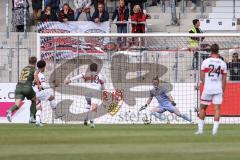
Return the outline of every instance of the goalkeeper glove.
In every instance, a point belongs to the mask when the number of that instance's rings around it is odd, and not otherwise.
[[[147,108],[147,104],[146,104],[140,108],[139,111],[141,111]]]
[[[171,102],[173,106],[176,106],[176,103],[173,101]]]

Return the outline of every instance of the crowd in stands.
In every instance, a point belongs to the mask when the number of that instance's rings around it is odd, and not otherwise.
[[[145,25],[146,19],[151,17],[145,11],[143,5],[147,0],[119,0],[119,3],[115,9],[111,18],[109,14],[105,5],[105,0],[73,0],[74,8],[71,8],[69,4],[69,0],[31,0],[33,12],[34,25],[36,25],[40,22],[46,22],[57,21],[61,22],[74,21],[78,21],[81,15],[85,13],[87,21],[91,21],[97,23],[101,23],[107,21],[116,21],[117,31],[119,33],[127,33],[127,23],[131,23],[133,33],[145,33]],[[13,31],[20,32],[24,32],[24,26],[30,26],[30,16],[29,9],[30,7],[29,2],[30,0],[12,0],[13,7],[12,8],[13,14],[12,23],[14,27]],[[91,5],[94,9],[95,12],[91,13]],[[42,8],[44,5],[44,9]]]
[[[71,8],[68,2],[71,0],[31,0],[32,7],[33,13],[34,24],[36,25],[40,22],[47,22],[58,21],[64,23],[70,21],[79,21],[80,16],[84,14],[87,21],[91,21],[95,23],[100,23],[108,21],[111,21],[112,23],[116,23],[118,33],[127,33],[129,23],[131,26],[131,33],[145,33],[145,23],[148,18],[151,18],[142,5],[148,0],[119,0],[119,3],[112,13],[112,16],[109,14],[104,0],[72,0],[75,8]],[[30,0],[12,0],[12,23],[14,27],[14,31],[21,32],[25,31],[24,26],[28,26],[30,22],[29,2]],[[230,80],[235,81],[240,81],[240,60],[237,52],[232,54],[232,61],[227,63],[228,68],[230,71]],[[189,47],[193,49],[198,48],[200,44],[204,41],[204,37],[200,38],[196,37],[190,37],[189,43]],[[193,27],[189,31],[189,33],[202,33],[200,26],[200,21],[197,19],[193,19]],[[193,59],[192,64],[192,68],[195,69],[199,66],[199,55],[198,51],[194,51]],[[154,6],[161,2],[161,0],[152,0],[151,6]],[[195,9],[198,0],[192,0],[192,9]],[[175,8],[177,2],[179,2],[182,0],[170,0],[174,5]],[[121,42],[126,43],[126,39],[118,37],[118,41]],[[202,60],[208,57],[208,54],[201,54],[201,58]],[[117,44],[109,44],[108,48],[116,48],[115,45]],[[137,42],[137,40],[133,38],[131,43],[145,43],[143,42]],[[94,8],[94,12],[91,14],[91,7]]]
[[[191,0],[192,4],[191,10],[192,8],[192,10],[196,9],[197,3],[199,0]],[[161,0],[152,0],[152,2],[151,6],[157,6],[157,4],[161,2]],[[176,3],[182,1],[180,0],[174,0],[175,2]]]

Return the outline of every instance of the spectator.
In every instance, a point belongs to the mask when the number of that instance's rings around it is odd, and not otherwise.
[[[204,37],[190,37],[190,49],[195,50],[199,47],[200,41],[201,43],[204,39]],[[200,21],[198,19],[194,19],[192,22],[193,22],[193,26],[189,31],[189,33],[198,34],[203,33],[201,29],[200,28]],[[198,52],[194,52],[192,66],[193,69],[197,69],[199,67],[199,54]],[[206,57],[206,55],[202,54],[202,57],[200,57],[201,59],[205,59]]]
[[[197,0],[192,0],[192,5],[191,10],[195,10],[197,6]]]
[[[176,8],[176,0],[170,0],[171,12],[171,25],[175,25],[179,26],[179,21],[177,17]]]
[[[109,20],[109,14],[106,10],[105,12],[104,5],[105,4],[99,3],[98,5],[98,9],[96,10],[92,16],[92,21],[96,23],[104,22]]]
[[[203,33],[201,29],[200,28],[200,21],[197,19],[195,19],[191,22],[193,22],[193,26],[189,31],[189,33],[196,33],[194,34],[199,33]],[[200,42],[204,40],[204,37],[201,38],[197,37],[190,37],[190,48],[197,48],[199,46]]]
[[[69,4],[65,3],[67,4],[64,4],[62,9],[59,14],[59,21],[61,22],[74,21],[74,11],[70,8]]]
[[[149,6],[157,6],[158,3],[160,3],[160,0],[152,0],[152,4]]]
[[[97,11],[98,7],[99,2],[100,3],[105,5],[104,1],[106,0],[92,0],[92,3],[93,1],[95,11]]]
[[[133,22],[132,27],[132,33],[145,33],[145,24],[141,24],[141,23],[146,22],[147,16],[147,15],[143,13],[140,6],[139,5],[135,5],[133,9],[133,15],[131,17],[131,21]]]
[[[125,6],[124,0],[120,0],[119,8],[116,8],[114,12],[112,17],[112,21],[117,18],[117,21],[120,22],[125,22],[123,21],[127,22],[129,18],[129,9],[126,7]],[[125,23],[121,24],[117,24],[117,33],[127,33],[127,24]]]
[[[52,13],[51,8],[50,6],[46,6],[44,10],[41,14],[41,18],[40,18],[42,23],[43,22],[57,21],[57,19],[56,15]]]
[[[238,57],[238,53],[233,53],[232,58],[232,62],[227,63],[228,70],[230,71],[230,80],[233,81],[240,81],[240,59]]]
[[[190,0],[192,1],[192,5],[191,10],[195,10],[197,6],[197,0]],[[151,3],[156,4],[157,1],[158,1],[158,4],[160,0],[153,0],[151,1],[153,2]],[[182,0],[173,0],[175,1],[175,5],[176,5],[178,1],[179,2]]]
[[[67,3],[68,5],[70,0],[60,0],[60,2],[59,7],[61,11],[65,3],[66,4]]]
[[[127,4],[130,3],[131,12],[131,16],[133,13],[133,9],[135,5],[139,5],[142,11],[144,8],[143,6],[146,1],[147,3],[147,0],[125,0],[125,5],[129,5]]]
[[[145,24],[142,23],[146,22],[147,16],[146,14],[142,12],[141,7],[139,5],[135,5],[133,9],[133,13],[131,17],[132,25],[132,33],[145,33]],[[141,37],[140,41],[136,38],[132,38],[132,40],[133,44],[138,46],[138,45],[142,44],[140,45],[144,46],[144,41]]]
[[[58,15],[60,8],[59,9],[60,1],[61,0],[45,0],[45,7],[48,6],[50,6],[52,11],[52,14],[54,14]]]
[[[87,21],[92,21],[92,18],[90,12],[90,8],[85,8],[86,17]]]
[[[12,6],[13,4],[12,11],[12,19],[13,31],[20,32],[24,32],[24,29],[28,29],[23,27],[25,22],[24,21],[24,17],[26,17],[26,25],[25,27],[27,27],[29,25],[30,19],[29,8],[29,4],[28,0],[12,0]],[[26,10],[26,15],[25,12],[25,8]]]
[[[32,0],[33,15],[34,19],[34,24],[36,25],[40,20],[41,13],[42,9],[42,0]]]
[[[76,8],[76,13],[75,11],[76,17],[75,15],[75,19],[77,22],[82,12],[85,11],[87,14],[86,10],[88,10],[89,9],[91,4],[91,0],[74,0],[74,4]]]

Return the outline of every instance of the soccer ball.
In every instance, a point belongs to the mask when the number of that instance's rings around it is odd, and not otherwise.
[[[151,124],[151,119],[146,118],[148,117],[144,117],[142,118],[144,125],[148,125]]]

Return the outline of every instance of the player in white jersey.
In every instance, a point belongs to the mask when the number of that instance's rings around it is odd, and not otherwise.
[[[69,80],[65,80],[64,84],[68,84],[74,81],[82,79],[84,82],[86,87],[88,87],[97,90],[104,90],[104,82],[103,77],[101,74],[97,74],[98,67],[96,63],[92,63],[91,65],[90,63],[90,72],[87,72],[85,75],[83,74],[82,73],[74,77],[73,77]],[[93,97],[91,93],[88,93],[85,97],[86,100],[88,105],[86,109],[89,111],[90,110],[97,111],[97,105],[99,105],[101,104],[101,100],[98,99]],[[91,128],[95,128],[94,122],[92,118],[90,121],[91,125]],[[88,118],[87,116],[83,124],[87,125]]]
[[[41,102],[45,101],[49,101],[50,105],[53,111],[54,110],[56,109],[56,104],[55,97],[53,95],[52,91],[50,87],[46,82],[46,79],[44,73],[46,65],[46,62],[43,60],[41,60],[37,62],[37,66],[39,71],[38,76],[39,82],[42,88],[41,90],[37,89],[39,88],[34,86],[34,91],[36,92],[37,104],[36,109],[37,107],[36,118],[36,125],[39,126],[43,126],[42,122],[41,121],[41,115],[42,109]]]
[[[200,78],[204,86],[203,91],[201,97],[200,113],[199,115],[198,128],[197,132],[194,133],[197,134],[203,134],[204,122],[207,106],[211,104],[211,102],[214,106],[214,122],[212,131],[212,135],[216,135],[218,131],[220,117],[221,105],[223,100],[223,96],[225,89],[227,77],[227,67],[225,62],[218,57],[220,57],[219,52],[219,47],[216,43],[211,46],[211,57],[206,59],[202,62],[201,69]]]

